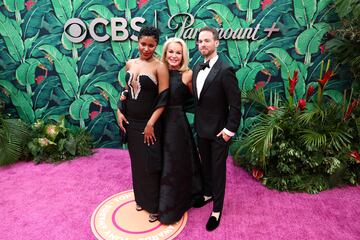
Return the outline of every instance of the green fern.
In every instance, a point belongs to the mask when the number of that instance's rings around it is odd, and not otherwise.
[[[30,132],[28,126],[19,120],[17,119],[4,119],[0,116],[0,165],[7,165],[16,162],[23,155],[26,148],[26,144],[30,137]]]

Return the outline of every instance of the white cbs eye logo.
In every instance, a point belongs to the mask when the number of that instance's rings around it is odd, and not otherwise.
[[[64,33],[69,40],[74,43],[78,43],[82,42],[85,38],[87,34],[87,28],[84,22],[81,20],[77,18],[71,18],[73,19],[69,19],[64,26]]]

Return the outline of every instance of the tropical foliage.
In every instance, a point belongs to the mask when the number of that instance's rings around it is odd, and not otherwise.
[[[124,85],[125,65],[126,60],[137,56],[136,42],[128,40],[121,42],[110,41],[99,43],[88,37],[82,43],[74,44],[68,41],[63,32],[64,23],[70,18],[75,17],[80,18],[88,24],[97,16],[109,19],[114,16],[129,19],[142,16],[147,21],[143,24],[157,25],[161,31],[159,54],[166,37],[181,35],[181,24],[188,21],[184,15],[175,18],[170,29],[167,24],[170,17],[178,13],[188,13],[194,16],[195,21],[192,28],[199,28],[206,25],[224,28],[255,28],[257,24],[261,25],[256,40],[222,40],[219,49],[220,57],[234,66],[241,90],[249,90],[256,86],[262,86],[267,94],[270,89],[289,100],[287,76],[298,69],[298,82],[296,86],[294,98],[298,99],[303,97],[307,89],[315,83],[307,81],[320,73],[321,60],[329,58],[329,53],[323,50],[322,40],[335,18],[331,0],[314,0],[310,1],[292,0],[252,0],[246,1],[230,0],[226,1],[214,0],[187,0],[181,1],[169,0],[151,1],[121,0],[76,0],[70,1],[46,0],[32,1],[7,0],[0,2],[0,86],[2,90],[0,96],[6,103],[6,111],[13,116],[18,116],[23,120],[31,124],[39,120],[60,122],[60,116],[65,115],[68,122],[86,129],[94,136],[96,147],[120,147],[121,138],[115,117],[116,105],[121,90]],[[338,102],[342,99],[342,90],[348,87],[350,79],[333,78],[322,93]],[[248,128],[257,118],[255,109],[244,105],[242,109],[243,117],[239,133]],[[186,39],[190,52],[192,66],[202,59],[197,50],[194,39]],[[268,36],[264,29],[272,27],[274,22],[281,31]],[[96,31],[111,33],[109,29],[100,29]]]
[[[349,65],[354,78],[353,84],[353,88],[357,90],[358,94],[360,94],[360,51],[359,47],[360,39],[360,0],[336,0],[335,9],[338,14],[341,20],[335,24],[333,24],[331,34],[333,38],[326,45],[334,54],[340,62],[345,65]]]
[[[324,75],[321,74],[317,84],[317,88],[312,87],[308,89],[305,98],[294,101],[294,92],[299,80],[297,70],[292,78],[289,77],[288,100],[281,99],[278,93],[272,93],[267,103],[263,89],[253,90],[244,94],[246,99],[256,103],[259,109],[263,111],[257,120],[243,137],[231,147],[236,160],[251,172],[255,178],[271,188],[289,191],[302,191],[314,193],[333,187],[345,184],[358,184],[360,180],[360,98],[353,98],[352,92],[344,95],[343,100],[338,103],[323,94],[326,85],[331,83],[334,73],[329,69],[329,63]]]
[[[31,153],[32,157],[36,163],[45,162],[56,162],[71,159],[77,156],[84,156],[92,154],[92,137],[82,128],[71,126],[66,126],[63,118],[58,124],[54,124],[50,123],[46,124],[43,121],[39,120],[32,125],[33,134],[33,139],[28,144],[29,152]]]
[[[3,109],[3,105],[0,105],[0,161],[0,165],[7,165],[15,162],[25,155],[26,151],[26,145],[30,138],[31,134],[29,127],[25,123],[18,119],[10,119],[6,117],[6,116],[2,114]]]

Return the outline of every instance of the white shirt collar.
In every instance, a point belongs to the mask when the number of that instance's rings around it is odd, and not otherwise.
[[[210,59],[209,64],[210,69],[211,69],[218,59],[220,57],[218,55],[214,56],[214,57]],[[204,62],[206,62],[205,59]]]

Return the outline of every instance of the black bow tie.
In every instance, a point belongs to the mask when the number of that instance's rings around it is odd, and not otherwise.
[[[206,68],[210,68],[209,63],[209,61],[208,61],[204,63],[201,63],[200,65],[200,69],[203,70]]]

